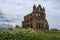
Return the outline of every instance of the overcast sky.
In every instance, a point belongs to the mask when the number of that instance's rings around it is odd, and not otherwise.
[[[46,12],[45,10],[46,14],[46,18],[48,21],[50,29],[52,28],[56,28],[60,29],[60,0],[0,0],[0,9],[3,13],[4,15],[2,16],[6,17],[7,20],[8,19],[7,23],[14,25],[18,24],[19,25],[21,26],[22,25],[23,17],[28,14],[32,12],[32,8],[35,3],[38,7],[38,4],[41,4],[43,8],[44,5]],[[4,20],[5,20],[6,19],[4,19]]]

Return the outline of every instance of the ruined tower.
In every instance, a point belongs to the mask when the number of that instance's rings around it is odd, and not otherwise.
[[[43,7],[42,9],[41,5],[37,5],[39,6],[37,8],[36,5],[33,5],[33,11],[29,14],[24,17],[24,21],[22,21],[22,27],[25,28],[29,28],[38,29],[45,30],[49,30],[49,25],[46,19],[45,8]]]

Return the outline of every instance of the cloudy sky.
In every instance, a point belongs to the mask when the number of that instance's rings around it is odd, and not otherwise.
[[[16,25],[16,24],[21,26],[22,23],[21,22],[23,21],[23,18],[24,16],[32,12],[32,8],[35,3],[38,6],[38,4],[41,4],[43,8],[44,5],[46,11],[46,18],[48,21],[51,30],[51,28],[57,28],[57,29],[60,29],[60,0],[0,0],[0,9],[2,12],[3,13],[2,17],[4,17],[3,20],[1,19],[0,20],[2,20],[2,21],[0,21],[0,25],[3,22],[3,23],[8,23],[8,24]],[[1,14],[0,15],[1,15]],[[4,21],[5,20],[5,21]]]

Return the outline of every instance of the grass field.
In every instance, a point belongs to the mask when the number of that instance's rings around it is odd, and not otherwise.
[[[7,29],[9,30],[0,30],[0,40],[60,40],[60,33],[48,33],[50,32],[46,33],[43,32],[30,29],[22,29],[24,28],[17,29],[19,28],[12,30]]]

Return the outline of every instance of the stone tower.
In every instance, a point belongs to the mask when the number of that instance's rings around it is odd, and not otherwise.
[[[42,9],[41,5],[37,5],[39,6],[37,8],[36,5],[33,5],[33,11],[29,14],[24,17],[24,21],[22,21],[22,27],[25,28],[30,28],[43,30],[49,30],[49,25],[46,19],[45,8],[43,7]]]

